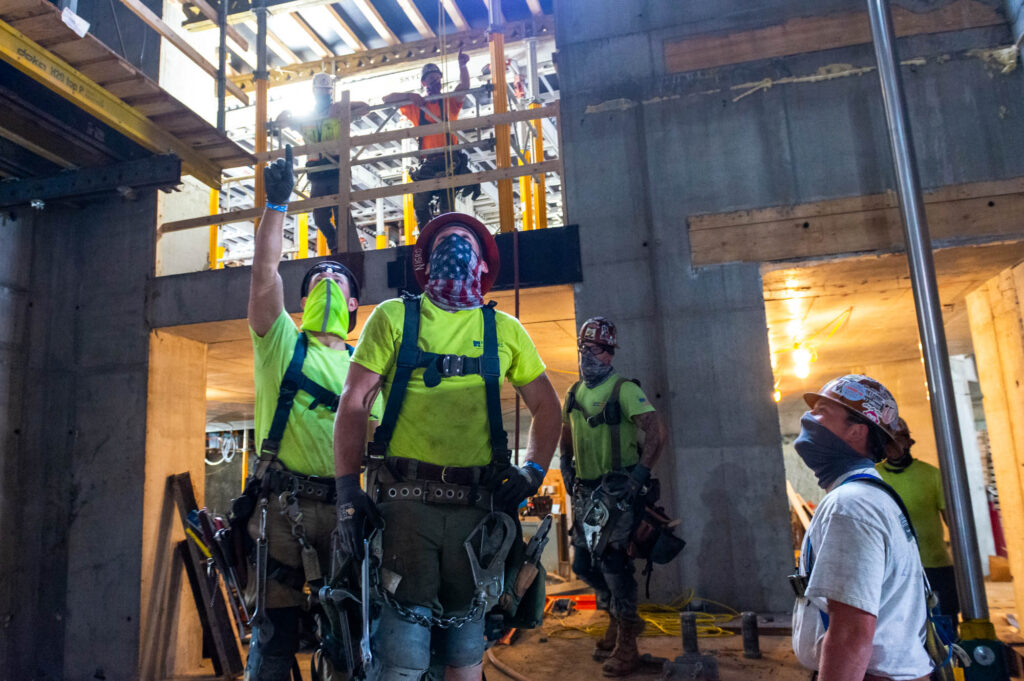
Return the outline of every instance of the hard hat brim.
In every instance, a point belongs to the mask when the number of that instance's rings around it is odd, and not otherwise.
[[[425,290],[428,278],[427,271],[433,241],[438,232],[445,227],[452,225],[464,226],[474,233],[480,246],[481,254],[488,267],[488,271],[481,276],[481,288],[484,295],[490,290],[497,278],[501,264],[499,251],[494,238],[485,225],[474,217],[463,213],[452,212],[440,215],[432,219],[423,229],[413,247],[413,269],[414,275],[421,290]]]

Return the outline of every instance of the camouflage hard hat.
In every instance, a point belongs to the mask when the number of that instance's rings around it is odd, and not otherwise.
[[[820,391],[805,393],[804,400],[812,409],[820,398],[825,398],[837,403],[854,413],[877,425],[890,439],[895,440],[899,419],[897,403],[889,390],[876,380],[864,375],[852,374],[834,379],[826,384]]]

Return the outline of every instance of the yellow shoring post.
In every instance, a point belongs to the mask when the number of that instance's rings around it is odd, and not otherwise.
[[[387,227],[383,218],[383,213],[384,209],[383,204],[384,198],[376,200],[375,204],[376,212],[376,226],[375,245],[377,250],[387,249],[388,245],[388,238]]]
[[[508,109],[508,101],[504,47],[504,35],[492,26],[489,36],[490,60],[493,90],[493,110],[495,114],[507,113]],[[511,179],[497,181],[498,193],[499,222],[501,233],[514,231],[513,187]],[[511,167],[511,149],[510,126],[507,124],[495,125],[495,143],[496,165],[499,169]]]
[[[413,198],[412,194],[407,193],[403,195],[403,219],[404,245],[414,245],[416,241],[414,232],[416,225]],[[410,183],[411,179],[408,171],[405,171],[403,175],[404,183]]]
[[[535,210],[534,229],[547,229],[547,208],[546,197],[545,176],[541,173],[534,178],[533,197]],[[532,122],[535,127],[533,158],[540,162],[545,160],[544,154],[542,118]],[[540,107],[539,103],[535,102],[530,104],[531,109]]]
[[[327,243],[326,238],[318,229],[316,240],[316,254],[318,257],[321,256],[329,255],[329,249]]]
[[[214,270],[222,268],[219,255],[219,229],[218,225],[211,225],[209,228],[209,269]],[[210,215],[215,215],[219,213],[219,191],[216,189],[210,189],[209,207]]]
[[[309,213],[302,213],[298,215],[297,227],[298,233],[298,252],[297,259],[306,259],[309,255],[308,231]]]
[[[532,177],[524,175],[519,178],[520,190],[520,201],[522,213],[522,231],[528,231],[534,229],[533,213],[534,209],[532,197]],[[525,165],[530,163],[531,156],[529,151],[524,151],[525,162],[520,159],[519,165]]]

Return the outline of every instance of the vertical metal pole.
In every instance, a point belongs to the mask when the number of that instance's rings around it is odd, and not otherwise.
[[[266,0],[254,0],[253,11],[257,17],[257,68],[254,75],[257,91],[255,110],[255,152],[260,153],[267,151],[267,103],[268,81],[269,76],[267,68],[267,15]],[[257,210],[262,210],[266,201],[265,191],[262,168],[262,163],[257,163],[255,169],[255,206]],[[258,220],[254,224],[258,230]]]
[[[227,24],[227,0],[221,0],[218,7],[219,41],[219,66],[217,80],[217,95],[218,99],[217,122],[217,129],[221,134],[225,134],[226,98],[226,70],[227,50],[226,46]]]
[[[867,0],[868,7],[900,199],[913,292],[924,356],[941,473],[943,480],[959,597],[965,620],[988,620],[989,615],[978,551],[951,377],[928,227],[924,210],[898,61],[895,50],[893,25],[888,0]]]

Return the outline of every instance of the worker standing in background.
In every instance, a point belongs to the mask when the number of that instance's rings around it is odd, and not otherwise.
[[[460,50],[458,57],[460,80],[451,95],[442,99],[427,101],[420,94],[413,92],[399,92],[384,96],[383,103],[412,102],[399,108],[403,116],[415,126],[431,125],[440,122],[456,120],[464,104],[464,97],[457,93],[469,89],[468,56]],[[420,164],[411,174],[411,178],[416,181],[465,173],[469,172],[467,155],[461,151],[445,151],[446,135],[439,133],[418,138]],[[417,227],[421,232],[432,217],[431,203],[436,196],[439,204],[438,215],[452,211],[453,188],[447,188],[415,193],[413,201]],[[421,84],[428,97],[441,95],[442,73],[437,64],[428,63],[421,70]],[[448,144],[454,145],[458,143],[455,135],[450,135]],[[479,195],[479,185],[474,185],[473,198]],[[469,189],[459,188],[466,196]],[[431,112],[429,117],[424,110]]]
[[[275,121],[278,127],[290,127],[300,132],[306,145],[338,140],[340,130],[340,103],[334,103],[334,78],[328,73],[316,73],[313,78],[312,83],[315,105],[311,116],[296,117],[289,110],[280,114]],[[310,198],[333,195],[338,193],[339,183],[338,156],[324,152],[318,152],[307,156],[306,170],[310,181]],[[337,204],[313,209],[315,226],[326,239],[330,253],[338,252],[337,227],[340,223]],[[361,248],[354,220],[349,209],[347,216],[348,226],[348,238],[345,251],[357,251]],[[369,107],[363,101],[350,102],[350,120],[365,115]],[[330,169],[320,169],[327,165]]]
[[[535,346],[518,320],[485,304],[483,296],[495,281],[500,260],[495,241],[482,223],[467,215],[451,213],[436,217],[424,229],[413,249],[413,268],[425,295],[385,301],[377,306],[364,327],[342,395],[335,438],[339,543],[349,556],[361,557],[369,531],[383,524],[378,602],[383,602],[371,641],[376,665],[369,678],[391,681],[420,679],[432,666],[448,681],[481,680],[485,613],[491,604],[477,588],[468,546],[475,546],[473,538],[488,537],[488,560],[474,553],[472,560],[503,567],[499,548],[519,505],[539,488],[558,440],[559,403]],[[500,387],[506,377],[522,397],[533,417],[523,466],[513,467],[501,416]],[[360,488],[359,475],[364,453],[363,439],[351,435],[366,421],[370,403],[381,390],[386,398],[385,415],[377,429],[367,457],[367,493]]]
[[[256,563],[257,574],[266,574],[265,602],[256,596],[253,634],[246,667],[247,681],[287,681],[299,646],[299,606],[305,603],[303,584],[320,585],[328,572],[336,514],[332,448],[334,415],[350,363],[350,349],[345,338],[354,329],[360,284],[350,270],[338,262],[322,261],[310,268],[303,279],[300,303],[303,313],[300,329],[285,310],[283,283],[277,268],[282,254],[283,221],[294,183],[291,146],[286,147],[286,156],[264,169],[267,203],[256,234],[248,312],[248,320],[254,351],[256,396],[255,429],[260,448],[254,475],[247,483],[244,495],[233,504],[232,518],[249,513],[248,532],[255,543],[265,539],[269,554],[265,564]],[[365,441],[366,422],[352,433],[352,439]],[[262,580],[249,575],[250,588]],[[266,526],[261,533],[261,515]]]
[[[940,471],[937,467],[914,458],[911,454],[911,446],[915,443],[904,420],[900,417],[894,440],[886,449],[886,458],[874,466],[884,481],[896,490],[906,506],[917,534],[921,560],[930,585],[939,598],[939,608],[942,615],[950,618],[951,625],[956,625],[960,610],[953,562],[944,540],[943,523],[945,519],[945,501]]]
[[[580,380],[570,388],[563,405],[560,466],[567,488],[573,496],[574,521],[572,535],[574,572],[595,590],[599,609],[608,609],[611,621],[604,637],[596,643],[594,658],[605,661],[602,669],[606,676],[625,676],[641,666],[636,639],[645,626],[637,611],[638,597],[634,562],[628,551],[642,498],[651,478],[651,470],[665,448],[666,428],[638,384],[617,374],[612,365],[617,344],[615,324],[602,317],[593,317],[582,324],[578,337]],[[584,528],[596,502],[603,499],[611,512],[602,528],[588,535]]]
[[[826,492],[813,517],[802,546],[798,574],[791,578],[798,593],[793,616],[793,648],[800,663],[818,671],[818,681],[927,680],[933,667],[925,646],[927,615],[924,576],[912,527],[901,509],[898,496],[882,480],[872,465],[883,458],[898,422],[898,406],[892,395],[881,383],[862,375],[847,375],[829,382],[818,392],[803,396],[811,410],[803,415],[795,449]]]

